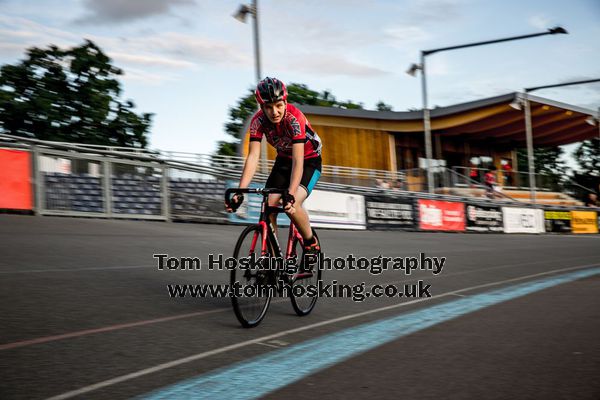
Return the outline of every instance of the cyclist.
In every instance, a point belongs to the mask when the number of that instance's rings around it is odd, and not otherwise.
[[[269,206],[277,206],[281,200],[286,213],[297,227],[304,240],[304,254],[317,254],[320,250],[320,245],[312,233],[308,215],[302,204],[309,195],[320,177],[322,161],[321,156],[322,142],[303,113],[296,107],[287,103],[287,89],[283,82],[275,78],[267,77],[258,83],[255,92],[255,97],[260,107],[251,120],[250,127],[249,150],[240,181],[239,188],[247,188],[256,171],[261,149],[260,143],[264,134],[268,143],[276,149],[277,155],[275,163],[266,183],[267,188],[288,189],[290,195],[285,198],[278,194],[269,194]],[[243,195],[236,195],[231,199],[235,206],[239,206],[243,200]],[[271,215],[271,221],[276,233],[276,215]],[[227,212],[233,212],[233,208],[227,208]]]

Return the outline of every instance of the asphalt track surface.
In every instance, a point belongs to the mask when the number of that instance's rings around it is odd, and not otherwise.
[[[176,257],[195,256],[205,262],[209,253],[230,255],[241,227],[236,226],[0,215],[0,399],[33,399],[56,398],[99,399],[149,398],[152,394],[166,393],[165,398],[181,398],[182,381],[190,383],[219,371],[228,377],[236,367],[253,380],[249,385],[231,375],[226,398],[235,398],[232,394],[257,393],[266,398],[284,398],[555,399],[600,399],[600,274],[593,273],[600,265],[600,235],[520,235],[342,231],[320,230],[320,238],[328,257],[363,256],[409,257],[420,254],[447,258],[441,274],[418,270],[409,275],[398,269],[375,275],[359,270],[325,271],[324,280],[345,283],[379,283],[410,284],[420,280],[431,285],[432,298],[369,298],[360,303],[348,298],[320,298],[312,315],[297,318],[286,298],[274,302],[261,326],[243,330],[233,315],[229,298],[169,298],[167,284],[227,283],[227,271],[160,271],[152,254],[165,253]],[[593,271],[586,277],[571,280],[455,316],[386,340],[375,339],[361,352],[338,343],[348,355],[304,375],[297,372],[307,365],[288,357],[276,376],[285,383],[261,392],[275,376],[251,367],[284,351],[292,351],[314,341],[326,343],[342,334],[377,338],[382,322],[423,314],[458,301],[477,302],[480,296],[566,275]],[[198,391],[189,398],[217,398]]]

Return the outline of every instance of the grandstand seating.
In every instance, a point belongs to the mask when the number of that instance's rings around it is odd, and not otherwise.
[[[104,199],[102,193],[102,183],[100,178],[91,176],[84,174],[76,175],[57,173],[45,173],[44,177],[45,189],[45,205],[48,210],[58,210],[82,212],[93,212],[100,213],[104,212]]]
[[[118,214],[151,215],[160,215],[162,207],[162,198],[160,177],[128,174],[112,176],[111,182],[112,184],[113,213]]]
[[[174,215],[202,215],[206,217],[221,217],[223,213],[223,194],[226,188],[225,182],[216,180],[202,180],[178,178],[169,179],[169,187],[171,195],[171,213]]]
[[[45,205],[48,210],[102,213],[105,212],[102,178],[80,174],[45,173],[44,177],[45,187]],[[162,210],[162,198],[160,177],[128,174],[113,176],[111,182],[112,199],[112,212],[116,214],[137,215],[160,215]],[[223,207],[223,194],[225,190],[225,181],[203,180],[174,178],[169,180],[171,214],[192,215],[198,214],[219,216]]]

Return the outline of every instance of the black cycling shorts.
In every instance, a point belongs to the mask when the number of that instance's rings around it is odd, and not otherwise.
[[[292,169],[292,159],[277,157],[275,163],[266,183],[266,187],[269,188],[288,189],[290,184]],[[300,184],[307,192],[309,196],[321,174],[322,164],[321,156],[308,159],[305,159],[304,162],[302,178]]]

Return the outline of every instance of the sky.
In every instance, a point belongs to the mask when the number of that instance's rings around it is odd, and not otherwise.
[[[380,100],[399,111],[422,107],[420,80],[405,73],[410,64],[417,61],[422,50],[539,32],[558,25],[568,30],[569,35],[555,35],[434,54],[427,57],[429,106],[444,106],[513,92],[528,87],[579,80],[600,78],[600,0],[488,0],[258,0],[262,76],[276,76],[286,82],[302,83],[317,91],[329,91],[339,100],[361,102],[369,110]],[[53,44],[62,47],[80,46],[86,38],[94,41],[112,58],[114,65],[124,70],[122,99],[132,99],[138,112],[155,113],[150,135],[150,147],[154,149],[210,154],[218,142],[229,138],[224,131],[229,109],[256,83],[252,22],[245,24],[231,17],[244,0],[0,0],[0,64],[13,64],[24,58],[25,49]],[[600,107],[600,83],[534,92],[538,96],[596,110]]]

